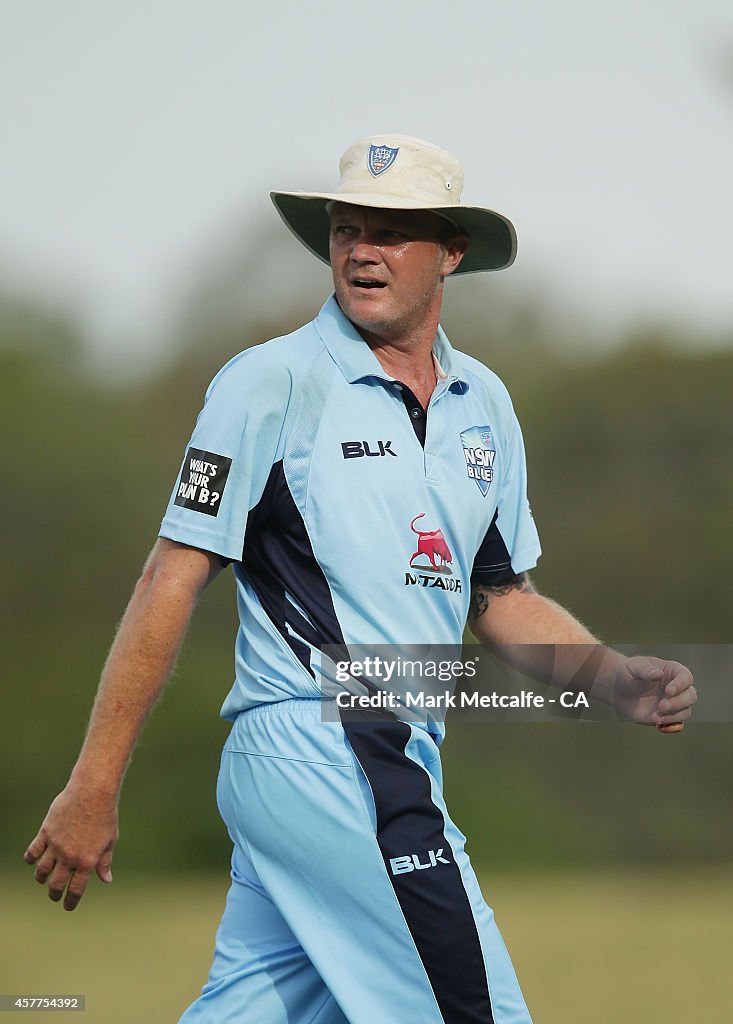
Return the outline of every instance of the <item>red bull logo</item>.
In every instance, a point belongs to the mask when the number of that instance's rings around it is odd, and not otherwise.
[[[414,517],[410,524],[410,528],[418,536],[417,549],[410,558],[410,568],[414,567],[415,559],[419,557],[428,558],[430,566],[423,564],[416,566],[421,569],[427,569],[431,567],[433,571],[452,575],[452,570],[448,567],[453,560],[449,547],[441,530],[423,531],[416,529],[415,522],[426,515],[422,512]]]
[[[409,571],[405,572],[405,586],[415,586],[430,589],[436,589],[458,593],[462,593],[462,580],[454,576],[450,565],[453,561],[453,557],[444,535],[441,529],[426,531],[419,530],[415,525],[418,520],[424,517],[426,513],[419,513],[410,521],[410,529],[417,537],[416,549],[409,559]]]

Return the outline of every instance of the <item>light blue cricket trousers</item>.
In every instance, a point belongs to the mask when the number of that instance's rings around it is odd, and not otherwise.
[[[463,847],[465,838],[449,818],[443,799],[438,747],[427,731],[369,711],[357,722],[322,722],[320,700],[292,699],[240,713],[224,747],[217,791],[219,808],[234,844],[230,890],[217,935],[213,965],[201,994],[184,1013],[178,1024],[532,1024],[512,964]]]

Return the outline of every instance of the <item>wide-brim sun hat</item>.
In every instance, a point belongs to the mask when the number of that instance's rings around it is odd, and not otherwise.
[[[329,264],[329,220],[327,205],[332,202],[382,209],[431,211],[447,219],[469,238],[467,250],[454,275],[504,269],[512,264],[516,255],[516,232],[510,220],[493,210],[460,204],[464,178],[461,163],[450,153],[426,141],[405,135],[389,133],[360,139],[347,149],[339,162],[340,180],[334,192],[325,193],[277,191],[269,193],[283,221],[300,242],[322,261]]]

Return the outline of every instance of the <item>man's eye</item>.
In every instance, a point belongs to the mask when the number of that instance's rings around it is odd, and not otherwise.
[[[381,233],[383,238],[390,240],[405,240],[408,236],[402,232],[394,230],[386,230]]]
[[[332,228],[332,234],[339,236],[343,236],[352,233],[354,229],[347,225],[337,225]]]

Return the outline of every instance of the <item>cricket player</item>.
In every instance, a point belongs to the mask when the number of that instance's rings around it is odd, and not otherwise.
[[[277,212],[301,243],[332,268],[334,291],[311,324],[235,356],[214,378],[189,442],[157,540],[138,582],[104,668],[86,739],[68,783],[53,803],[25,858],[52,898],[71,911],[79,904],[93,871],[110,883],[120,787],[135,741],[173,666],[199,595],[227,564],[235,575],[240,623],[235,648],[235,680],[220,713],[233,723],[222,756],[216,798],[233,843],[231,882],[208,980],[180,1021],[191,1024],[531,1024],[511,962],[443,798],[439,749],[443,727],[428,716],[415,722],[391,710],[324,716],[323,705],[337,703],[322,651],[329,645],[459,645],[466,621],[479,641],[504,653],[519,669],[561,685],[580,685],[574,651],[599,643],[570,613],[536,591],[528,575],[541,551],[529,507],[522,435],[507,391],[490,369],[453,348],[439,324],[444,283],[450,275],[499,270],[512,264],[517,246],[512,223],[490,209],[461,205],[463,170],[454,156],[421,139],[388,134],[359,140],[343,154],[339,185],[330,193],[272,192]],[[593,692],[626,717],[670,732],[681,729],[697,697],[689,671],[678,663],[619,654],[596,645]],[[552,670],[542,667],[544,645],[557,645]]]

